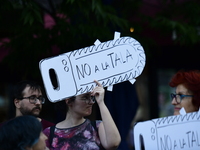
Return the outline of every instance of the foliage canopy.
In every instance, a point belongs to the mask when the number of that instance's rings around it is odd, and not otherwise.
[[[12,73],[17,72],[22,78],[31,77],[39,77],[39,61],[44,58],[55,56],[59,54],[85,47],[93,44],[97,38],[102,42],[113,39],[114,32],[117,31],[121,32],[122,36],[130,36],[136,39],[148,50],[147,56],[149,52],[148,48],[151,46],[159,45],[152,34],[152,31],[159,35],[159,37],[168,37],[169,43],[172,44],[197,44],[200,40],[200,2],[197,0],[163,0],[157,1],[135,0],[102,0],[42,0],[0,0],[0,39],[8,38],[10,41],[1,45],[1,50],[5,49],[9,50],[9,54],[4,59],[2,63],[6,64]],[[45,16],[48,14],[54,22],[52,26],[46,27]],[[175,40],[171,39],[172,33],[175,33]],[[134,32],[130,32],[131,26],[134,30]],[[149,30],[151,35],[149,37],[148,35]]]

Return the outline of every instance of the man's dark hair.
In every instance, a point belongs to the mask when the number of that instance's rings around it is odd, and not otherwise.
[[[29,86],[31,90],[35,91],[36,90],[41,91],[42,95],[44,93],[42,88],[37,82],[29,80],[23,80],[13,85],[12,89],[11,87],[11,92],[10,96],[11,102],[10,100],[11,105],[10,106],[9,119],[15,117],[15,108],[16,110],[14,103],[14,99],[20,99],[24,96],[23,94],[23,90],[28,86]]]
[[[64,99],[60,101],[55,103],[55,109],[57,113],[58,118],[57,116],[57,122],[59,122],[65,119],[66,115],[66,113],[67,113],[69,108],[68,107],[65,101],[65,99]],[[73,100],[74,102],[76,98],[77,97],[73,96],[69,98],[69,103],[73,102]]]
[[[29,86],[31,90],[35,91],[37,90],[43,92],[41,87],[37,82],[28,80],[25,80],[21,81],[14,85],[13,92],[13,101],[15,98],[19,99],[23,97],[23,93],[22,93],[24,89],[28,86]]]

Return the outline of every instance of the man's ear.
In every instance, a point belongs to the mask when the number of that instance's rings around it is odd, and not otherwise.
[[[16,108],[20,108],[20,101],[22,100],[14,99],[14,104]]]

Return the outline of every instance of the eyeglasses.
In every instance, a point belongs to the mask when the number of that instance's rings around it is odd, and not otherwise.
[[[85,101],[86,104],[88,104],[92,102],[93,103],[95,103],[95,96],[88,95],[86,96],[81,97],[83,98],[79,98],[84,101]]]
[[[193,97],[193,95],[189,95],[179,94],[175,94],[171,93],[171,98],[174,99],[175,98],[177,104],[180,104],[183,98],[186,97]]]
[[[45,103],[45,98],[42,96],[37,97],[32,95],[33,96],[26,97],[22,97],[21,100],[24,99],[29,99],[29,102],[32,104],[36,104],[38,99],[42,105],[43,104]]]

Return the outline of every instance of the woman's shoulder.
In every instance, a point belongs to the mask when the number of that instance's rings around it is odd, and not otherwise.
[[[54,127],[55,126],[50,126],[46,128],[43,130],[43,132],[45,135],[49,135],[50,133],[50,128]]]
[[[102,124],[102,120],[96,120],[96,124],[98,128],[101,122]]]
[[[93,127],[98,128],[99,128],[99,126],[102,122],[102,120],[89,120],[89,121]]]

